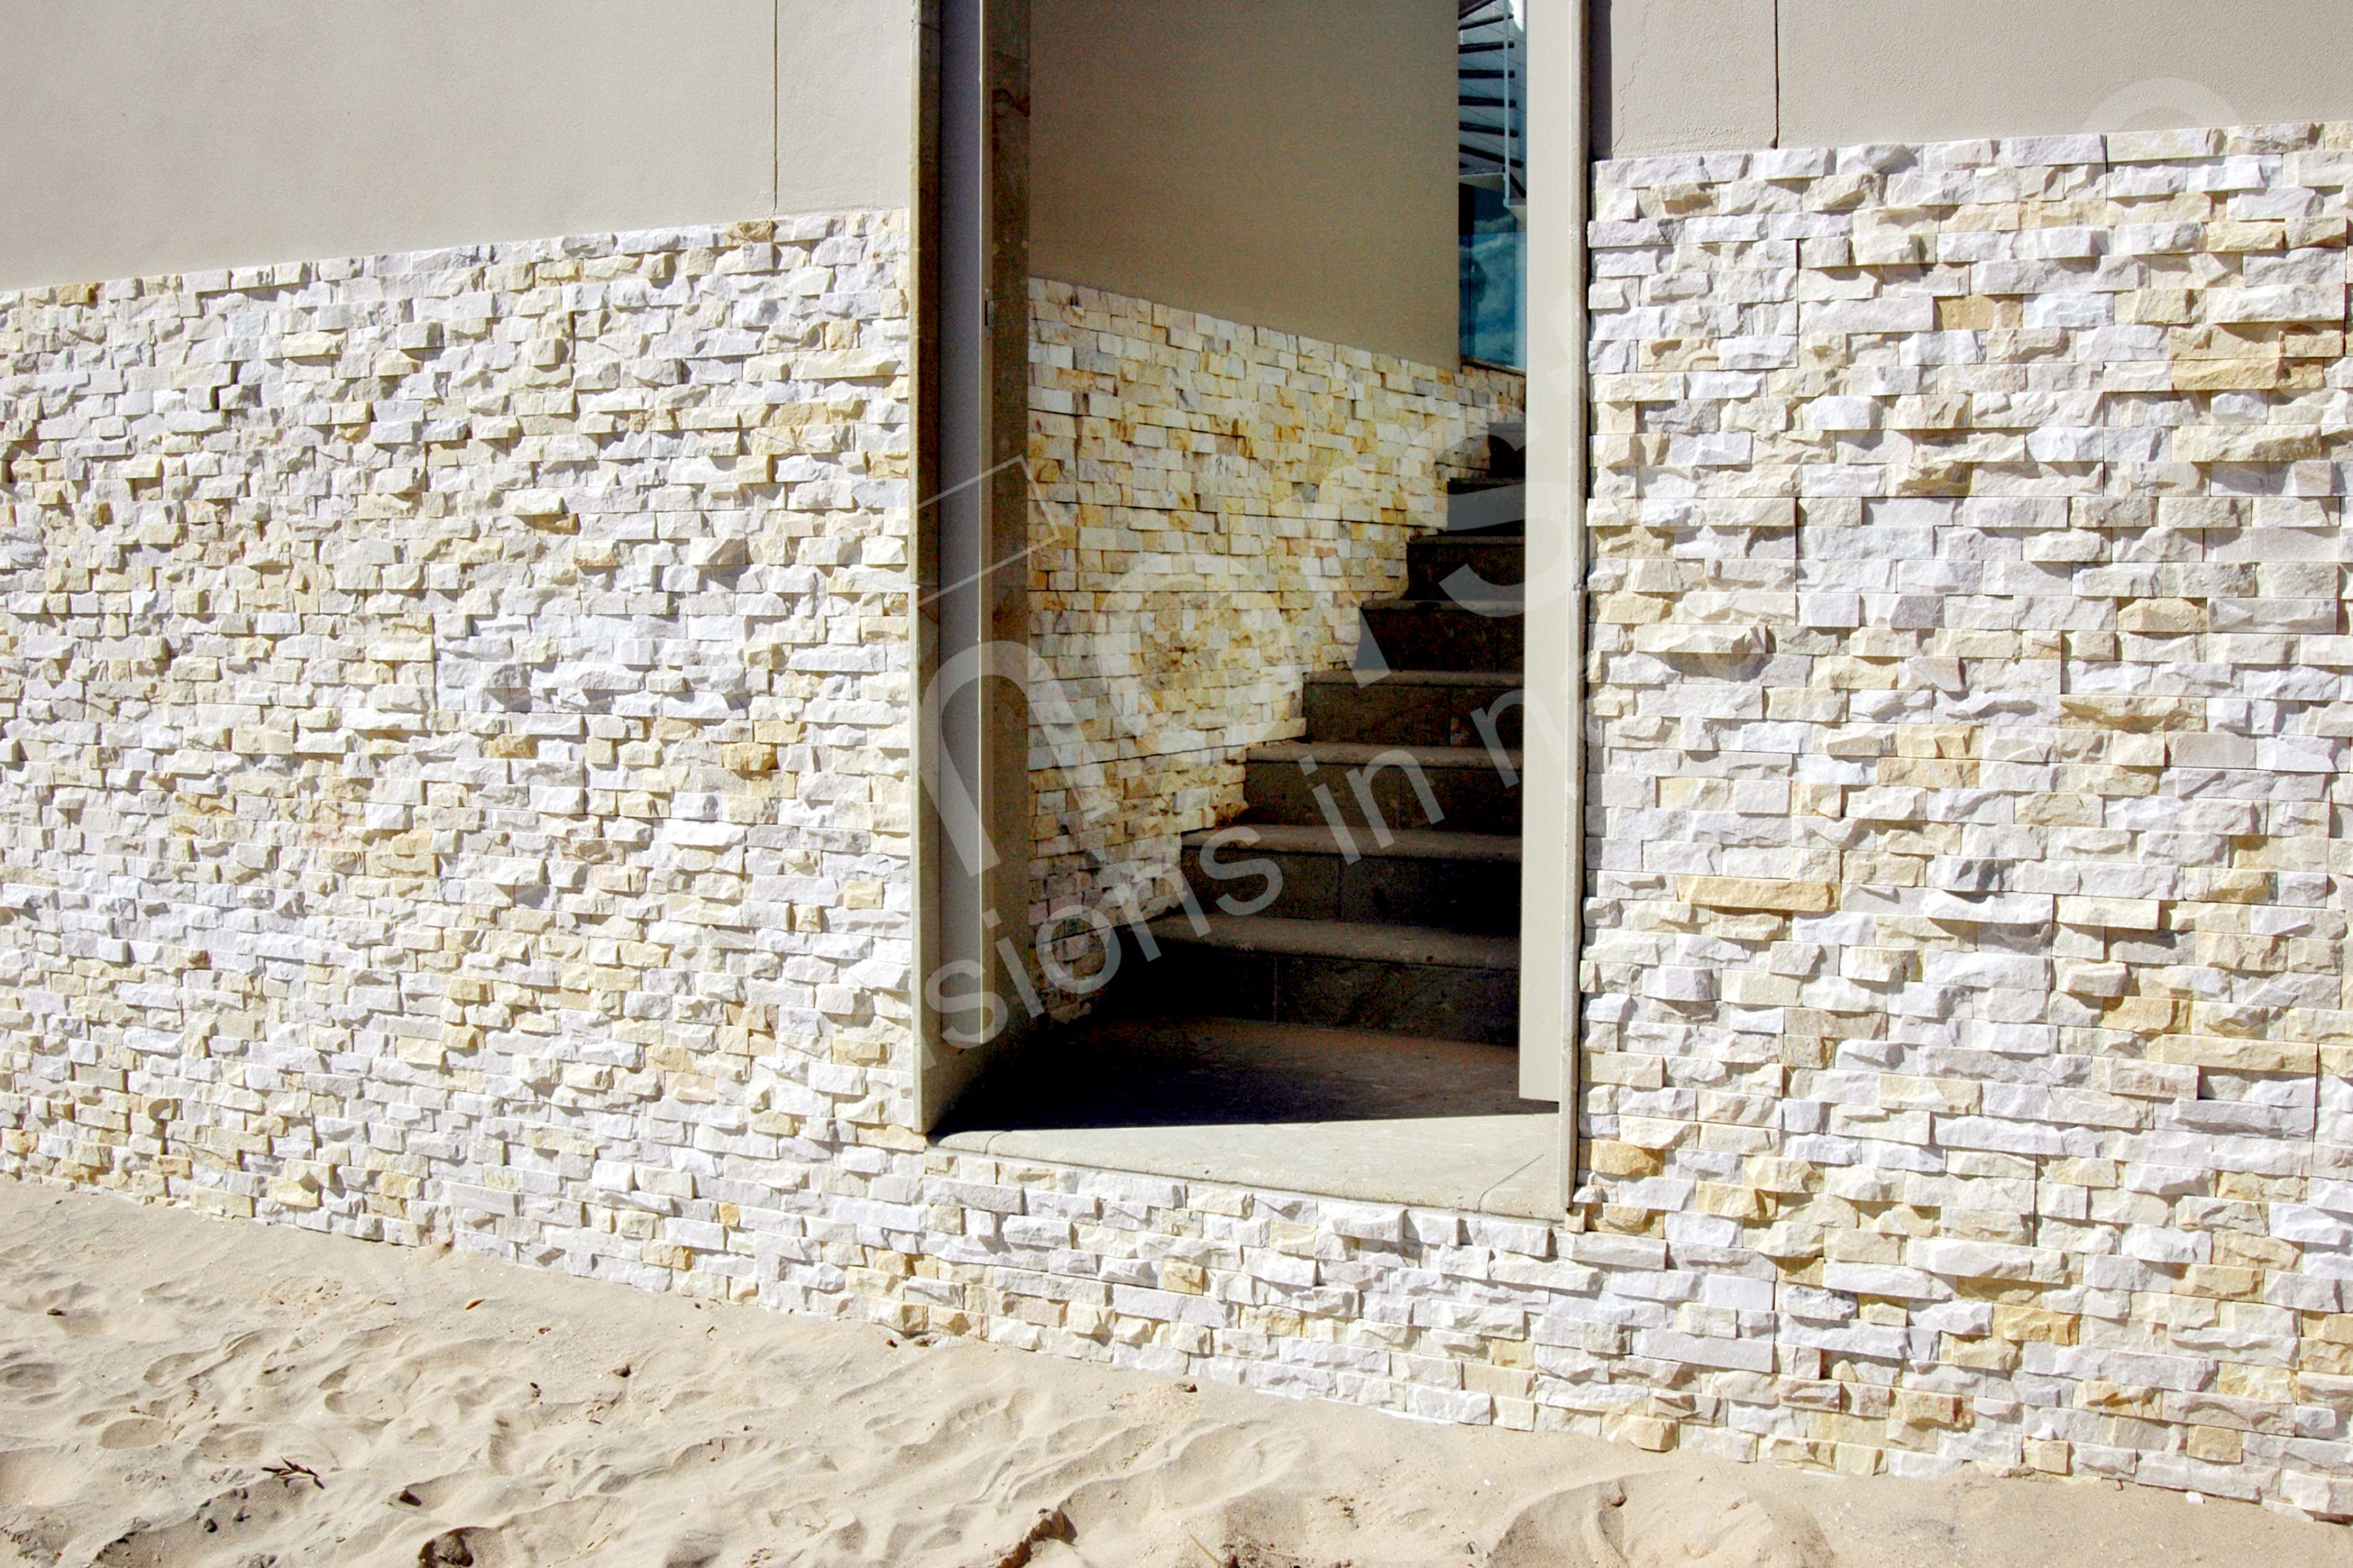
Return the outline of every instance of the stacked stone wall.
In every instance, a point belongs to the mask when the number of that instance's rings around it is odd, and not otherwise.
[[[1522,417],[1523,378],[1474,366],[1449,371],[1064,283],[1032,281],[1031,617],[1033,647],[1054,678],[1068,723],[1053,731],[1035,711],[1036,921],[1071,906],[1100,908],[1127,894],[1138,912],[1157,912],[1174,899],[1181,835],[1233,819],[1242,809],[1242,755],[1251,746],[1303,734],[1302,675],[1351,665],[1359,649],[1358,605],[1402,587],[1408,538],[1444,525],[1446,479],[1484,470],[1484,432]]]
[[[910,817],[905,240],[902,217],[883,213],[389,256],[0,295],[0,1167],[406,1241],[456,1227],[522,1254],[654,1282],[702,1268],[750,1277],[721,1204],[670,1204],[734,1156],[766,1157],[804,1116],[905,1121]]]
[[[2353,1026],[2345,927],[2353,905],[2353,702],[2347,233],[2353,128],[2284,128],[1663,158],[1601,165],[1592,226],[1593,463],[1584,1211],[1599,1229],[1663,1246],[1677,1284],[1624,1309],[1653,1354],[1681,1360],[1700,1415],[1778,1452],[1851,1468],[1965,1456],[2346,1511],[2352,1501]]]
[[[1863,1471],[2042,1468],[2352,1513],[2353,1036],[2348,1034],[2345,208],[2353,128],[2284,128],[2207,139],[2109,138],[1646,161],[1598,171],[1584,1180],[1564,1218],[1472,1215],[958,1154],[909,1130],[909,612],[902,219],[881,215],[443,252],[0,297],[0,1171],[404,1243],[438,1236],[519,1262],[1413,1413]],[[1153,437],[1098,447],[1142,468]],[[1188,472],[1226,476],[1214,437]]]

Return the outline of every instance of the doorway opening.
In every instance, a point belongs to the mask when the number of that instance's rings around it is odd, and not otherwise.
[[[1041,1026],[983,1071],[934,1131],[944,1146],[1024,1159],[1524,1215],[1558,1210],[1557,1107],[1520,1096],[1520,849],[1526,538],[1524,442],[1525,71],[1515,0],[1421,8],[1304,0],[1267,7],[1171,0],[1142,11],[1084,0],[1030,0],[1029,629],[1035,963],[1013,983]]]

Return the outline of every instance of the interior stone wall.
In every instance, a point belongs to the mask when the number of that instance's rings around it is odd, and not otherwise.
[[[2353,906],[2353,532],[2348,530],[2347,214],[2353,126],[2291,127],[1685,156],[1600,164],[1592,226],[1593,478],[1585,1069],[1586,1215],[1706,1279],[1642,1313],[1660,1353],[1705,1368],[1679,1397],[1775,1451],[1852,1469],[1937,1453],[2345,1511],[2352,1500],[2353,1025],[2345,928]]]
[[[1444,525],[1446,480],[1483,467],[1481,438],[1491,425],[1522,418],[1524,378],[1476,366],[1447,371],[1069,284],[1032,280],[1031,472],[1031,639],[1054,684],[1051,710],[1033,700],[1033,769],[1037,825],[1034,922],[1070,906],[1101,907],[1125,892],[1141,912],[1158,912],[1175,898],[1180,836],[1231,818],[1242,809],[1242,755],[1251,746],[1303,733],[1302,675],[1350,665],[1357,651],[1360,604],[1402,587],[1408,539]]]

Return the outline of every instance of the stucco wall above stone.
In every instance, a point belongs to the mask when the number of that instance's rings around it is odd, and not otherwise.
[[[29,287],[557,234],[628,230],[786,213],[902,207],[910,198],[916,102],[914,0],[703,0],[683,6],[648,0],[91,0],[0,9],[0,53],[15,80],[0,104],[0,288]]]

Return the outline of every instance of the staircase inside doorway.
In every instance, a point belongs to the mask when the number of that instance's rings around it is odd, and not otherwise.
[[[1410,541],[1402,595],[1366,605],[1357,668],[1307,676],[1304,737],[1248,752],[1242,819],[1186,838],[1183,863],[1193,902],[1155,921],[1130,946],[1098,1014],[1041,1043],[1015,1070],[995,1074],[941,1141],[1010,1156],[1532,1214],[1556,1201],[1551,1152],[1554,1108],[1517,1098],[1522,707],[1525,533],[1514,432],[1493,437],[1493,478],[1454,484],[1447,530]]]
[[[1162,953],[1141,966],[1124,1000],[1139,1011],[1167,1017],[1212,1016],[1276,1024],[1379,1031],[1409,1039],[1506,1047],[1516,1037],[1519,970],[1520,762],[1525,523],[1516,508],[1500,507],[1518,488],[1470,485],[1454,500],[1462,527],[1410,542],[1404,595],[1363,607],[1367,649],[1355,669],[1310,674],[1305,689],[1306,737],[1254,750],[1245,759],[1246,815],[1240,824],[1186,837],[1184,868],[1203,912],[1166,915],[1149,929]],[[1271,865],[1272,874],[1236,874],[1240,864]]]

